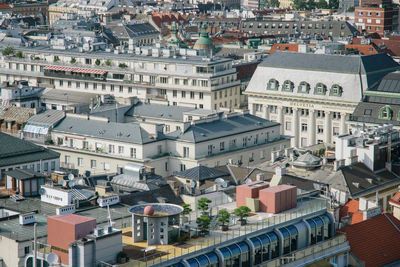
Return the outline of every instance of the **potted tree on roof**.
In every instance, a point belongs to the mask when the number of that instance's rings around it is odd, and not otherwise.
[[[218,211],[218,220],[221,225],[222,232],[223,231],[227,231],[229,229],[229,225],[230,213],[225,209]]]
[[[197,218],[196,220],[197,226],[198,224],[199,234],[202,236],[204,236],[209,233],[209,230],[211,219],[209,215],[209,205],[212,201],[207,198],[203,197],[204,198],[200,198],[197,203],[197,209],[201,210],[202,214],[202,215]]]
[[[249,217],[249,213],[251,212],[251,209],[246,206],[240,206],[234,210],[234,215],[235,215],[241,218],[239,220],[241,223],[241,225],[245,225],[247,223],[247,219],[245,218]]]

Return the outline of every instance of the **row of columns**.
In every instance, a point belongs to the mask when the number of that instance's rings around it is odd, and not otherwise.
[[[295,107],[291,107],[293,111],[292,118],[293,127],[292,130],[294,138],[293,139],[293,146],[297,147],[301,147],[300,138],[300,123],[299,108]],[[308,122],[307,121],[308,126],[307,133],[308,145],[312,145],[317,143],[316,136],[316,123],[315,110],[309,109]],[[325,112],[324,123],[324,141],[327,143],[333,143],[333,137],[332,130],[333,132],[332,121],[332,112],[328,111],[323,111]],[[282,110],[286,107],[278,106],[277,109],[277,120],[281,125],[281,133],[285,132],[284,131],[285,124],[284,117],[284,111]],[[346,126],[346,113],[341,111],[340,126],[340,134],[347,133]],[[270,113],[269,106],[263,105],[262,109],[263,117],[266,119],[270,119]],[[250,110],[251,114],[256,114],[255,109],[253,105],[250,105]]]

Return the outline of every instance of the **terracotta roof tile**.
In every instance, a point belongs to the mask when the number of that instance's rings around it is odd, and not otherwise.
[[[351,225],[354,224],[358,223],[363,221],[363,213],[359,211],[359,201],[355,200],[350,200],[340,209],[339,214],[340,220],[342,217],[349,216],[350,216],[351,220]]]
[[[389,202],[397,205],[400,205],[400,192],[398,192],[391,198],[393,199],[389,200]]]
[[[400,221],[395,218],[390,214],[381,214],[365,221],[352,225],[348,226],[341,230],[341,231],[346,233],[351,248],[351,252],[359,259],[364,262],[366,267],[381,266],[400,260],[400,250],[396,243],[400,238]]]

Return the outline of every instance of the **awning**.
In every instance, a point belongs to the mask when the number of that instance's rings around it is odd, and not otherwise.
[[[81,73],[96,74],[103,75],[108,72],[107,71],[101,70],[90,69],[84,68],[78,68],[66,67],[60,66],[50,65],[45,67],[45,71],[46,70],[65,71],[77,73]]]
[[[86,69],[80,68],[76,68],[78,69],[74,69],[73,72],[78,73],[85,73],[94,74],[98,74],[102,75],[106,73],[107,71],[102,70]]]
[[[64,71],[69,71],[71,72],[75,70],[75,68],[67,67],[59,66],[49,65],[51,66],[47,66],[46,65],[45,70],[49,70]]]
[[[26,124],[24,128],[24,132],[26,132],[36,134],[40,134],[44,135],[48,134],[49,127],[45,127],[33,125]]]

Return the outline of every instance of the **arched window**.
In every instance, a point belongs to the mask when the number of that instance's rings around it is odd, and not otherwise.
[[[343,91],[341,86],[337,84],[333,84],[335,85],[331,85],[333,86],[331,87],[329,95],[332,96],[342,96],[342,93]]]
[[[292,81],[288,80],[287,80],[283,83],[282,90],[282,91],[289,92],[293,92],[294,84]]]
[[[278,90],[279,84],[279,82],[278,81],[274,79],[270,79],[267,85],[267,90]]]
[[[327,90],[327,88],[325,84],[321,83],[317,83],[314,89],[314,94],[317,95],[325,95]]]
[[[392,119],[393,113],[393,112],[389,105],[386,105],[382,107],[379,111],[379,116],[378,114],[379,119],[390,120]]]
[[[310,86],[307,82],[303,81],[299,84],[298,89],[298,93],[309,93],[310,87]]]

